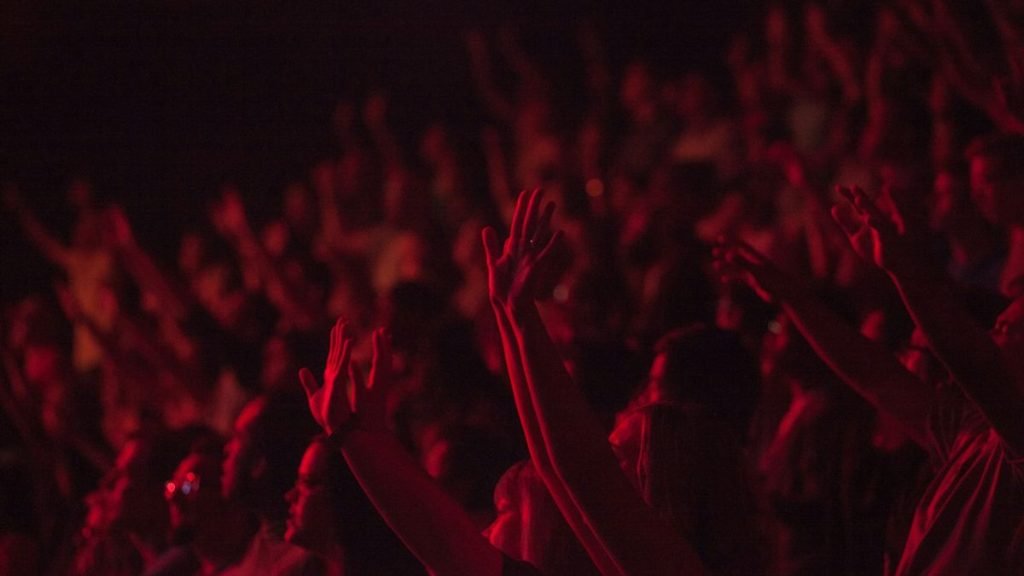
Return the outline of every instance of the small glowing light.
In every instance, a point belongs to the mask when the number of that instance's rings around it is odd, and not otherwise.
[[[586,193],[591,197],[598,197],[603,195],[604,191],[604,184],[599,178],[593,178],[588,180],[585,187]]]

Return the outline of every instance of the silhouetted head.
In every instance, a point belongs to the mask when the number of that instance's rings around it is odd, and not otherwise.
[[[968,147],[967,156],[970,163],[970,176],[971,192],[982,213],[990,220],[996,223],[1006,225],[1024,225],[1024,136],[1018,135],[998,134],[976,140]]]
[[[701,324],[696,324],[672,331],[660,339],[655,348],[655,356],[651,366],[648,387],[652,399],[674,402],[702,404],[745,433],[759,389],[758,370],[755,362],[736,334]]]
[[[236,420],[233,435],[225,447],[222,480],[222,490],[225,497],[238,499],[260,518],[280,528],[287,514],[287,505],[283,497],[293,484],[300,460],[307,445],[318,429],[310,414],[305,395],[295,385],[294,389],[278,389],[257,397],[246,405]]]

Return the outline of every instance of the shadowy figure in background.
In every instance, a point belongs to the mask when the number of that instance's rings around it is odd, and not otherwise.
[[[897,225],[898,215],[884,211],[859,188],[842,190],[849,202],[833,207],[833,215],[858,253],[888,273],[933,354],[948,370],[957,387],[937,390],[908,372],[887,350],[857,334],[814,298],[801,285],[747,246],[727,247],[719,251],[719,264],[724,275],[745,281],[766,298],[776,299],[807,340],[838,375],[877,409],[897,421],[905,434],[928,451],[935,464],[935,474],[918,502],[904,549],[893,573],[904,574],[934,571],[957,573],[1014,573],[1024,568],[1020,538],[1024,530],[1024,492],[1021,488],[1024,436],[1019,415],[1024,412],[1024,387],[1022,381],[1020,325],[1024,318],[1024,300],[1015,300],[1001,315],[988,335],[956,301],[948,279],[917,250],[912,231],[904,231]]]
[[[305,403],[297,390],[282,389],[259,396],[248,403],[236,420],[234,433],[226,446],[221,489],[226,499],[236,499],[245,506],[253,517],[253,534],[247,550],[241,560],[222,571],[223,575],[276,574],[284,575],[305,574],[317,568],[316,559],[307,552],[282,540],[288,509],[285,494],[294,485],[297,469],[306,446],[316,432],[315,423],[309,418]]]
[[[220,573],[223,568],[237,561],[246,550],[255,527],[255,519],[238,502],[224,498],[221,488],[223,441],[208,429],[199,429],[189,452],[182,460],[165,484],[164,495],[170,515],[172,547],[146,569],[145,576],[170,576]]]
[[[137,434],[126,443],[119,454],[114,467],[103,479],[100,486],[86,498],[87,514],[81,535],[82,540],[75,553],[70,573],[83,575],[92,574],[128,575],[139,574],[167,548],[170,542],[170,523],[168,510],[163,500],[164,483],[188,448],[188,438],[184,433],[160,431]]]

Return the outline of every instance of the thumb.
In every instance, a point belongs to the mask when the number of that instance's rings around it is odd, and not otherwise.
[[[850,237],[854,236],[860,228],[861,224],[861,220],[855,212],[853,207],[848,204],[838,204],[832,207],[831,212],[832,217],[837,223],[846,235]]]
[[[385,387],[390,385],[391,374],[393,357],[392,358],[391,339],[390,332],[384,328],[379,328],[373,332],[373,358],[371,370],[371,377],[366,388],[376,388],[380,386]]]
[[[312,372],[307,368],[304,367],[300,369],[298,374],[300,382],[306,394],[307,398],[311,398],[316,393],[320,386]]]

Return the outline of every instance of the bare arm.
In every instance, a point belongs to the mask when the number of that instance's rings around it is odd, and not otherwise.
[[[746,245],[733,244],[715,249],[716,266],[726,279],[743,281],[764,299],[777,302],[822,360],[847,384],[877,409],[894,417],[909,436],[923,447],[928,442],[927,419],[933,395],[928,386],[906,370],[894,356],[881,345],[865,337],[825,305],[795,279],[773,266],[765,257]]]
[[[308,369],[300,370],[300,380],[306,392],[313,415],[324,430],[341,444],[341,450],[355,477],[384,520],[415,556],[433,573],[445,576],[479,575],[484,576],[501,576],[502,556],[480,533],[465,511],[430,478],[387,431],[384,422],[384,397],[389,376],[390,350],[386,335],[380,330],[374,333],[374,361],[368,385],[361,386],[350,364],[351,337],[347,337],[345,324],[340,319],[333,327],[323,387]],[[354,405],[350,405],[348,387],[354,388]],[[358,412],[359,426],[354,428],[354,415]]]
[[[571,497],[583,519],[606,554],[622,574],[700,574],[703,569],[694,549],[647,505],[620,469],[599,421],[590,409],[581,391],[569,375],[540,317],[534,299],[540,287],[549,284],[555,261],[551,256],[559,247],[560,233],[551,233],[549,226],[553,205],[549,205],[541,212],[541,193],[535,190],[526,201],[521,198],[508,249],[518,257],[505,307],[519,349],[521,363],[537,423],[558,482]],[[546,483],[554,479],[543,477]]]
[[[42,223],[25,203],[16,189],[12,186],[4,189],[3,193],[5,206],[16,215],[25,237],[52,263],[66,269],[71,258],[69,249],[54,236]]]
[[[106,217],[117,252],[126,270],[142,290],[157,298],[160,304],[158,309],[160,313],[177,321],[183,320],[188,313],[190,304],[187,292],[180,289],[170,277],[154,262],[152,258],[136,241],[126,215],[121,207],[113,207],[107,211]]]
[[[565,520],[602,574],[609,575],[618,575],[622,574],[581,514],[571,495],[562,484],[553,468],[533,406],[532,400],[522,364],[520,349],[506,308],[511,274],[514,265],[513,242],[507,242],[503,250],[498,248],[498,240],[493,229],[488,228],[483,231],[483,242],[487,261],[490,297],[498,328],[514,400],[532,462]],[[525,207],[522,195],[516,211],[517,216],[522,216]]]
[[[836,209],[837,218],[861,254],[871,256],[874,262],[888,273],[896,285],[907,309],[917,326],[924,334],[934,354],[944,364],[960,387],[981,411],[1002,440],[1019,453],[1024,449],[1024,421],[1019,417],[1024,411],[1024,393],[1016,376],[1010,369],[1002,352],[990,336],[976,324],[955,298],[951,285],[945,275],[926,263],[892,221],[859,188],[848,192],[852,208]]]
[[[256,272],[267,297],[289,321],[300,327],[307,328],[314,324],[317,313],[301,298],[296,295],[293,287],[277,267],[251,229],[240,195],[235,189],[229,188],[224,193],[221,200],[217,221],[219,229],[233,245],[246,268]]]

